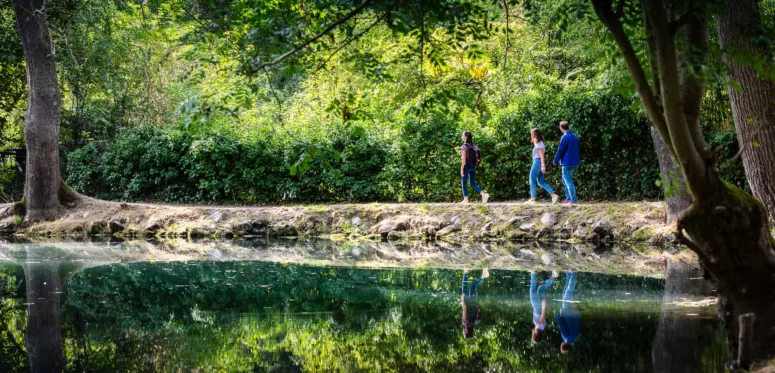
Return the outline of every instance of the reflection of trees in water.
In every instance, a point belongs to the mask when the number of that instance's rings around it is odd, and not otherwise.
[[[659,323],[652,351],[652,358],[655,372],[662,373],[691,373],[708,371],[708,367],[701,366],[703,348],[699,348],[703,332],[702,327],[702,320],[695,316],[687,316],[687,310],[675,306],[674,302],[679,302],[685,298],[694,298],[711,294],[712,289],[710,284],[702,278],[702,274],[700,270],[683,261],[677,260],[668,260],[667,265],[665,286]]]
[[[60,299],[63,289],[64,282],[60,274],[59,262],[25,263],[25,270],[28,314],[26,335],[25,335],[30,372],[52,373],[61,372],[63,367],[62,349]]]
[[[585,273],[576,295],[594,300],[582,305],[582,337],[570,356],[559,356],[560,331],[550,324],[543,344],[530,346],[530,307],[526,301],[528,272],[503,271],[480,288],[484,320],[473,340],[462,341],[458,306],[461,272],[437,269],[410,270],[319,267],[256,262],[191,262],[187,263],[144,263],[104,266],[83,271],[69,281],[61,316],[50,318],[56,322],[34,327],[35,319],[56,315],[60,308],[53,298],[30,307],[29,350],[43,351],[30,356],[29,364],[41,371],[62,369],[62,343],[67,344],[66,371],[100,371],[119,366],[136,371],[188,371],[198,368],[219,368],[234,371],[273,369],[292,371],[302,365],[307,370],[374,370],[379,366],[404,371],[434,371],[527,370],[560,372],[582,370],[613,371],[643,371],[651,368],[651,337],[655,335],[658,292],[663,282],[655,279]],[[27,295],[30,299],[51,293],[60,298],[54,289],[63,287],[68,275],[78,269],[52,263],[27,266]],[[639,302],[620,303],[627,293],[638,291],[641,298],[655,299],[646,308]],[[59,356],[59,360],[35,360],[45,355]]]
[[[3,347],[0,351],[0,367],[3,372],[20,372],[24,371],[52,373],[61,372],[64,368],[62,329],[62,312],[61,308],[65,285],[71,276],[89,264],[85,262],[78,262],[40,259],[56,253],[59,249],[55,247],[39,246],[20,246],[21,250],[14,252],[16,263],[4,263],[0,268],[0,295],[3,299],[0,320],[0,335]],[[15,336],[22,333],[20,325],[24,325],[22,315],[26,315],[26,326],[23,333],[23,340],[20,344]],[[4,316],[17,317],[20,319],[14,320]],[[9,345],[12,349],[4,348]]]

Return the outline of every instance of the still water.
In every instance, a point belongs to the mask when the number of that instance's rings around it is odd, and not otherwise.
[[[94,265],[86,260],[39,258],[13,261],[0,259],[0,372],[479,372],[712,372],[723,371],[725,349],[720,322],[716,319],[714,307],[677,305],[672,301],[703,298],[678,292],[665,297],[665,279],[559,270],[554,280],[551,273],[490,269],[488,277],[481,268],[468,271],[430,268],[394,268],[388,269],[321,266],[255,261],[142,262]]]

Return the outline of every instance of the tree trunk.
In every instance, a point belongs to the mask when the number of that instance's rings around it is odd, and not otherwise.
[[[30,367],[29,371],[33,373],[52,373],[61,372],[63,368],[61,329],[60,298],[64,282],[60,280],[59,263],[42,262],[25,264],[25,270],[28,310],[27,328],[25,336]]]
[[[687,316],[683,310],[673,308],[671,303],[680,300],[688,295],[706,295],[711,292],[707,281],[701,279],[701,271],[682,261],[669,259],[667,265],[666,280],[659,323],[652,350],[652,360],[655,372],[689,373],[702,372],[700,364],[702,358],[698,354],[697,346],[700,330],[700,319],[692,316]]]
[[[738,353],[739,316],[748,313],[754,313],[756,317],[754,339],[750,354],[753,360],[769,359],[775,355],[775,269],[775,243],[768,229],[766,211],[760,202],[735,186],[719,180],[708,186],[708,190],[713,190],[712,203],[695,203],[682,214],[678,222],[679,239],[697,253],[705,267],[714,278],[718,286],[720,315],[724,321],[728,348],[730,357],[736,357]],[[684,229],[690,235],[691,241],[681,233]]]
[[[677,238],[697,254],[702,263],[718,284],[719,299],[731,357],[738,357],[738,316],[752,312],[756,317],[750,356],[754,361],[775,357],[775,245],[775,241],[769,231],[766,209],[761,202],[738,188],[722,180],[716,165],[716,155],[707,148],[696,118],[703,98],[703,84],[701,80],[680,78],[679,69],[685,65],[690,66],[707,61],[703,53],[697,53],[691,62],[679,58],[675,31],[685,28],[689,45],[700,51],[707,32],[707,1],[689,1],[681,17],[673,20],[669,18],[664,2],[643,0],[642,5],[649,34],[650,64],[658,66],[658,77],[652,91],[643,68],[622,23],[626,2],[617,2],[616,11],[611,0],[592,0],[595,12],[610,31],[624,58],[647,115],[665,143],[670,146],[683,173],[686,185],[692,194],[693,204],[680,215],[677,224]]]
[[[768,59],[767,49],[754,45],[754,40],[761,32],[763,27],[757,0],[733,0],[724,3],[728,6],[728,13],[717,16],[717,25],[719,41],[726,54],[725,60],[729,67],[729,80],[737,83],[740,87],[728,88],[739,145],[743,149],[742,158],[745,171],[752,193],[762,201],[767,209],[770,219],[775,220],[775,127],[775,82],[768,79],[760,79],[755,69],[750,67],[751,63],[740,62],[741,57],[749,60],[753,57]]]
[[[24,132],[27,150],[27,163],[24,194],[28,221],[50,220],[56,217],[59,205],[58,195],[61,179],[59,164],[59,129],[61,102],[53,47],[48,28],[44,0],[13,0],[13,6],[26,64],[28,91],[28,105],[24,125]]]
[[[666,223],[671,224],[677,220],[680,213],[685,210],[691,205],[692,199],[685,185],[683,178],[683,174],[675,162],[672,154],[660,136],[656,129],[652,127],[651,132],[655,150],[659,162],[660,172],[665,178],[663,181],[663,189],[666,193],[669,187],[673,189],[671,197],[665,199]],[[677,183],[677,188],[673,183]]]

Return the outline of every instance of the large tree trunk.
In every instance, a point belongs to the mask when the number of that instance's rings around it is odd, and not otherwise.
[[[25,265],[25,270],[28,310],[27,328],[25,337],[30,368],[30,372],[52,373],[61,372],[63,367],[61,328],[60,299],[64,282],[60,277],[59,263],[43,262],[41,263],[29,263]]]
[[[45,4],[45,0],[13,0],[13,7],[25,57],[29,95],[28,104],[24,125],[24,132],[27,150],[27,162],[24,194],[26,206],[26,221],[50,220],[56,217],[59,205],[59,191],[61,179],[59,164],[59,129],[61,102],[53,47],[47,24]]]
[[[706,62],[703,46],[707,40],[707,1],[689,1],[681,10],[680,18],[671,16],[662,1],[642,1],[648,33],[651,65],[657,67],[656,85],[651,86],[622,22],[626,8],[622,2],[607,0],[592,0],[595,12],[610,31],[624,58],[649,119],[671,150],[682,170],[687,187],[692,194],[693,204],[679,216],[676,233],[679,240],[697,253],[703,265],[717,282],[719,295],[731,358],[737,356],[738,316],[754,312],[756,324],[749,355],[754,361],[775,356],[775,249],[775,243],[768,229],[767,212],[762,203],[738,188],[723,181],[717,169],[717,154],[707,148],[697,120],[704,92],[704,82],[685,74],[682,80],[680,70]],[[686,31],[686,41],[696,53],[679,55],[676,31]]]
[[[762,201],[767,209],[770,219],[775,220],[775,127],[775,82],[768,79],[760,79],[755,69],[740,61],[740,57],[751,59],[750,57],[768,58],[767,50],[754,45],[755,38],[760,35],[763,27],[757,0],[732,0],[727,2],[728,11],[717,17],[717,25],[719,41],[726,53],[725,60],[729,67],[729,80],[737,82],[741,90],[728,88],[738,140],[742,151],[742,159],[746,175],[753,194]]]
[[[679,301],[689,295],[710,295],[710,288],[707,281],[703,280],[701,271],[682,261],[669,259],[667,265],[665,287],[663,297],[659,324],[652,349],[652,360],[655,372],[687,373],[702,372],[700,363],[701,359],[699,355],[700,350],[696,348],[700,331],[700,319],[692,316],[687,316],[685,311],[672,305],[674,301]]]
[[[713,203],[695,203],[681,215],[678,225],[680,239],[698,254],[703,264],[713,276],[718,285],[720,313],[724,321],[730,358],[738,355],[738,316],[748,313],[754,313],[756,317],[754,340],[750,355],[755,360],[766,359],[775,356],[775,274],[775,243],[767,227],[767,215],[763,204],[738,188],[719,180],[707,188],[713,190]],[[683,228],[691,236],[691,240],[680,235]]]
[[[692,200],[690,195],[687,190],[683,179],[683,175],[678,166],[675,162],[672,154],[660,136],[656,129],[652,127],[651,132],[655,150],[659,161],[660,172],[665,178],[663,184],[663,189],[666,193],[668,188],[672,188],[672,195],[665,199],[666,223],[671,224],[677,220],[680,213],[688,208],[691,204]],[[677,187],[673,184],[677,183]]]

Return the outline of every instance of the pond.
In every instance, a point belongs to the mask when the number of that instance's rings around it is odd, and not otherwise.
[[[726,356],[723,332],[713,307],[703,305],[704,296],[695,292],[681,293],[681,285],[664,294],[666,279],[618,274],[605,274],[557,268],[557,278],[547,287],[552,272],[536,271],[531,303],[531,272],[493,268],[483,280],[483,267],[472,267],[465,276],[463,269],[443,269],[428,265],[418,268],[373,268],[240,260],[202,260],[113,263],[91,260],[94,254],[64,255],[44,245],[16,245],[14,250],[5,249],[0,256],[0,372],[270,372],[335,372],[344,371],[385,372],[611,372],[722,371]],[[78,254],[79,243],[68,243],[68,252]],[[532,341],[536,322],[543,328]]]

